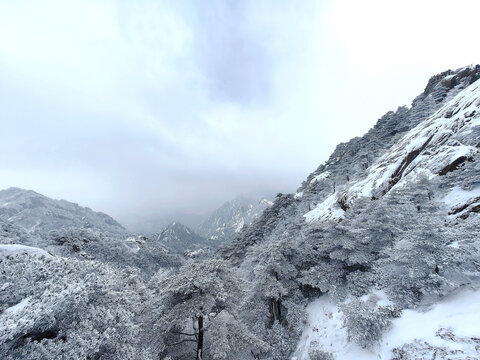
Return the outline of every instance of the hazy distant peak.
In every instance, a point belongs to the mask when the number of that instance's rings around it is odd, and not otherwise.
[[[198,226],[197,231],[202,235],[208,238],[214,247],[217,247],[223,243],[231,240],[246,226],[250,225],[255,219],[259,218],[265,209],[271,206],[274,203],[265,198],[255,199],[245,196],[239,196],[226,202],[216,210],[203,222]]]
[[[173,221],[162,230],[161,233],[163,233],[167,231],[181,231],[189,233],[194,232],[189,227],[177,221]]]
[[[205,245],[205,238],[204,238],[196,233],[191,229],[185,225],[177,221],[173,221],[156,235],[156,242],[175,252],[181,254],[188,250],[194,250],[199,248]]]

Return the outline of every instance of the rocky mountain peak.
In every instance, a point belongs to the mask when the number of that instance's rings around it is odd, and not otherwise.
[[[174,221],[164,228],[159,234],[155,235],[156,239],[158,243],[175,252],[181,254],[188,250],[194,250],[200,248],[205,245],[206,239],[196,233],[191,229],[185,225],[177,221]]]
[[[244,196],[240,196],[225,203],[219,208],[212,213],[209,217],[198,226],[197,231],[204,236],[210,241],[212,247],[218,247],[223,243],[231,241],[244,227],[249,225],[256,219],[260,217],[264,210],[271,206],[274,203],[265,198],[259,200]]]

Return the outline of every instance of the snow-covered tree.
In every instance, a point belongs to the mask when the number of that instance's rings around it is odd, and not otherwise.
[[[189,262],[180,268],[178,272],[165,277],[154,284],[156,277],[152,278],[153,298],[147,314],[153,323],[153,331],[150,339],[152,347],[156,349],[162,356],[173,356],[179,359],[190,358],[193,351],[197,360],[208,358],[209,354],[216,359],[233,359],[233,353],[244,354],[266,345],[255,337],[241,322],[237,310],[243,295],[242,285],[233,272],[229,263],[220,259],[214,258],[201,262]],[[228,331],[223,335],[222,330]]]
[[[21,358],[26,359],[88,358],[116,359],[120,358],[139,359],[149,358],[136,340],[140,330],[135,319],[141,303],[144,286],[137,272],[132,269],[120,272],[101,263],[23,253],[10,255],[0,260],[0,304],[2,312],[0,316],[0,357],[7,359]]]

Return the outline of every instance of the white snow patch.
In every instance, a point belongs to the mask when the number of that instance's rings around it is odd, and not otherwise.
[[[445,76],[442,81],[443,82],[444,82],[451,79],[457,75],[458,74],[454,74],[446,76]]]
[[[132,237],[129,237],[125,239],[125,246],[134,253],[137,253],[140,249],[139,243],[138,242],[136,238]]]
[[[477,187],[470,190],[465,190],[460,188],[456,186],[442,199],[444,203],[451,207],[455,207],[463,205],[467,203],[477,197],[480,197],[480,187]]]
[[[297,192],[294,196],[294,199],[301,199],[303,196],[304,192],[302,190],[301,192]]]
[[[322,203],[317,205],[314,209],[308,212],[303,215],[307,222],[311,222],[316,221],[321,219],[324,220],[337,220],[343,218],[345,212],[342,210],[336,200],[336,192],[325,199]]]
[[[321,173],[320,174],[315,176],[310,182],[310,184],[314,184],[312,183],[325,179],[329,178],[331,174],[329,171],[325,171]]]
[[[27,306],[29,302],[29,298],[27,297],[19,302],[19,303],[8,308],[4,310],[3,314],[14,315],[18,313],[22,310]]]
[[[198,250],[191,251],[187,249],[184,254],[185,256],[189,257],[194,258],[202,256],[206,254],[206,252],[205,250],[201,248],[202,249],[196,249]]]
[[[239,233],[243,227],[245,223],[244,219],[242,217],[239,222],[236,224],[235,233]]]
[[[435,333],[441,328],[448,328],[452,330],[455,335],[471,337],[480,335],[480,328],[478,325],[480,322],[480,291],[465,291],[455,295],[435,305],[427,311],[423,312],[412,310],[404,310],[401,317],[393,321],[393,327],[386,335],[382,343],[382,358],[387,358],[393,348],[398,347],[418,339],[428,341],[433,345],[439,346],[446,345],[442,339],[435,337]]]
[[[323,296],[309,304],[306,309],[308,316],[308,322],[304,330],[292,360],[309,360],[308,352],[315,349],[333,353],[336,359],[350,360],[390,359],[392,350],[414,341],[414,340],[427,341],[434,346],[443,346],[453,348],[457,348],[462,345],[434,336],[439,329],[451,329],[456,336],[467,337],[480,337],[480,291],[467,290],[449,297],[438,303],[426,311],[404,310],[401,317],[393,320],[392,327],[384,336],[378,347],[373,350],[366,350],[348,341],[346,329],[342,327],[342,314],[337,307],[327,296]],[[388,299],[380,292],[374,292],[380,299],[377,305],[387,305]]]
[[[292,360],[310,360],[309,351],[317,349],[322,351],[329,352],[336,355],[336,359],[340,359],[365,360],[374,358],[373,353],[362,349],[358,345],[348,342],[346,329],[343,326],[343,315],[327,296],[323,296],[308,305],[306,309],[308,315],[307,326],[302,335]]]
[[[457,241],[455,241],[450,244],[446,246],[453,248],[458,249],[460,248],[459,242]]]
[[[4,245],[0,245],[0,258],[4,258],[12,255],[23,254],[31,254],[40,256],[44,256],[48,258],[52,258],[52,255],[45,251],[39,248],[22,245],[16,244],[8,244]]]
[[[371,300],[375,302],[377,306],[387,306],[395,304],[389,300],[387,295],[386,294],[383,290],[379,290],[375,289],[368,294],[361,297],[360,299],[364,301],[365,302]]]
[[[5,283],[0,287],[0,291],[4,291],[6,289],[13,284],[10,284],[12,283],[7,282]]]

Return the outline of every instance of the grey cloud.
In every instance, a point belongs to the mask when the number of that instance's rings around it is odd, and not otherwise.
[[[48,3],[12,2],[9,8],[0,4],[0,33],[9,35],[0,39],[0,188],[11,186],[27,187],[55,198],[61,197],[109,213],[123,221],[153,213],[157,214],[206,212],[241,193],[267,194],[295,190],[302,180],[326,158],[337,143],[366,131],[382,113],[399,104],[400,95],[408,101],[419,92],[430,74],[428,68],[368,78],[349,67],[349,60],[328,34],[324,13],[329,2],[268,1],[180,1],[160,0],[108,3],[52,0]]]
[[[255,2],[247,1],[224,1],[216,0],[207,4],[203,3],[197,3],[195,20],[197,24],[195,36],[199,64],[207,76],[207,84],[211,95],[217,99],[237,102],[243,105],[255,104],[263,104],[270,99],[272,83],[272,70],[274,59],[268,45],[271,40],[255,22],[251,12],[256,12]]]

